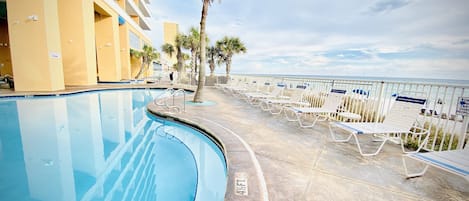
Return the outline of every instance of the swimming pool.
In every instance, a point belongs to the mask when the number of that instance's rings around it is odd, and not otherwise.
[[[155,117],[146,111],[146,104],[164,91],[161,90],[128,89],[130,90],[109,90],[81,93],[73,95],[48,97],[0,98],[0,120],[1,124],[0,137],[0,200],[143,200],[223,200],[226,189],[227,173],[225,158],[220,148],[200,131],[178,123]]]

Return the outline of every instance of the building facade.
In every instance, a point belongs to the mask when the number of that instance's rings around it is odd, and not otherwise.
[[[177,23],[169,22],[164,22],[163,25],[163,43],[166,44],[172,44],[175,50],[174,54],[170,56],[171,55],[164,54],[163,58],[162,59],[163,68],[172,69],[173,65],[177,62],[176,53],[177,53],[175,41],[176,37],[179,32],[178,24]]]
[[[147,5],[151,0],[41,0],[37,1],[23,0],[0,0],[0,44],[0,75],[10,74],[14,77],[15,91],[52,91],[61,90],[67,86],[75,86],[94,85],[100,82],[113,82],[132,79],[137,73],[140,67],[140,60],[130,57],[130,49],[141,50],[144,44],[152,45],[151,41],[144,31],[150,29],[147,19],[151,16]]]

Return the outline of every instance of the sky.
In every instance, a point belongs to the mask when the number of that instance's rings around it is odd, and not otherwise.
[[[211,44],[225,36],[239,37],[247,49],[247,53],[234,55],[231,74],[284,74],[338,76],[401,77],[406,77],[469,80],[469,1],[464,0],[289,0],[214,0],[208,11],[206,30]],[[187,33],[191,26],[199,27],[203,0],[151,0],[150,8],[152,15],[150,22],[152,29],[148,34],[151,38],[155,47],[160,50],[163,42],[163,22],[173,22],[179,24],[179,31]],[[225,65],[217,67],[216,73],[225,73]]]

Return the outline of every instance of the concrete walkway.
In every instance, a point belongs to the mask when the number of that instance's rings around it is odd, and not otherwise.
[[[354,143],[335,143],[330,140],[329,132],[326,124],[320,123],[311,129],[301,129],[296,122],[287,122],[283,116],[274,116],[231,95],[214,88],[205,88],[205,99],[217,103],[209,106],[185,105],[185,112],[179,114],[169,113],[165,108],[149,104],[149,110],[157,114],[195,125],[215,136],[223,144],[228,162],[229,179],[227,189],[226,200],[282,200],[436,200],[469,200],[469,182],[460,177],[432,168],[422,177],[409,180],[405,179],[402,161],[402,153],[399,145],[392,144],[386,144],[381,153],[373,157],[361,157]],[[370,147],[375,145],[371,140],[363,139]]]

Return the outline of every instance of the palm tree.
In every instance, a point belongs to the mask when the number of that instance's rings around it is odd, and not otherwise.
[[[225,36],[223,39],[216,42],[216,47],[219,48],[223,56],[223,61],[226,65],[226,76],[227,80],[229,80],[231,67],[232,57],[235,54],[241,53],[245,53],[247,50],[243,43],[241,41],[238,37],[229,37]]]
[[[179,33],[180,34],[177,34],[175,39],[176,53],[177,63],[176,68],[177,66],[178,74],[180,79],[185,77],[185,72],[183,56],[182,48],[187,44],[187,36],[183,34]]]
[[[159,54],[156,49],[151,46],[145,44],[142,51],[131,50],[131,55],[137,58],[142,58],[141,67],[139,71],[135,77],[135,79],[137,79],[142,75],[144,71],[147,71],[152,61],[158,59],[160,55]]]
[[[182,55],[183,63],[186,64],[186,60],[187,61],[191,59],[189,54],[183,53]]]
[[[195,73],[197,70],[197,52],[199,52],[200,44],[200,36],[199,32],[195,27],[191,27],[187,36],[187,43],[185,47],[185,48],[190,50],[191,54],[191,68]]]
[[[207,47],[207,62],[209,63],[210,75],[212,78],[214,75],[214,71],[216,66],[215,63],[218,63],[217,60],[219,56],[219,49],[214,46],[209,46],[211,47]]]
[[[193,101],[196,102],[203,102],[202,98],[203,96],[203,87],[205,83],[205,73],[206,51],[206,38],[205,27],[208,10],[208,8],[214,0],[203,0],[203,5],[200,24],[200,63],[199,76],[197,88],[194,97]]]
[[[166,44],[163,44],[161,48],[164,53],[168,55],[169,60],[171,60],[173,53],[174,55],[175,50],[173,45],[169,43],[164,43]]]

